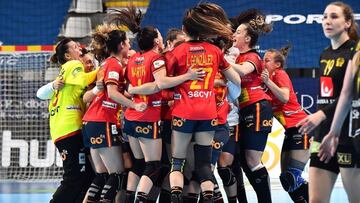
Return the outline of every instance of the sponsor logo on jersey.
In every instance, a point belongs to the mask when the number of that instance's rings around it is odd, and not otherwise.
[[[110,79],[112,79],[119,80],[119,73],[115,71],[110,71],[108,77]]]
[[[66,109],[69,110],[80,110],[82,109],[78,106],[70,105],[71,106],[67,106]]]
[[[157,60],[153,62],[154,68],[157,69],[165,65],[165,61],[163,60]]]
[[[189,52],[194,53],[201,53],[205,52],[205,50],[203,46],[193,46],[189,47]]]
[[[110,102],[106,101],[103,101],[102,104],[103,108],[104,107],[115,109],[117,108],[117,104],[115,103]]]
[[[143,64],[144,60],[144,57],[142,56],[140,57],[136,57],[134,62],[136,62],[134,63],[138,65]]]
[[[331,97],[333,96],[334,88],[332,78],[328,77],[320,77],[321,90],[320,95],[321,93],[321,97]]]

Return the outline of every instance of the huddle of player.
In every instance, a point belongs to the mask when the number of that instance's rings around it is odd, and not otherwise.
[[[343,165],[335,158],[329,163],[321,162],[334,155],[332,142],[339,133],[336,126],[318,152],[320,143],[330,128],[331,122],[337,102],[320,106],[318,112],[308,116],[298,102],[290,78],[284,70],[289,47],[267,50],[263,60],[255,48],[261,34],[270,32],[272,28],[265,20],[265,16],[258,10],[250,9],[229,20],[221,7],[212,3],[201,3],[186,11],[182,23],[182,30],[170,29],[166,37],[166,47],[158,29],[153,26],[140,26],[143,14],[133,6],[122,10],[116,10],[109,14],[109,22],[98,26],[92,35],[91,52],[100,65],[94,70],[85,70],[84,65],[89,62],[76,43],[70,39],[64,39],[58,44],[52,61],[61,63],[61,72],[55,81],[38,89],[38,98],[51,99],[49,107],[51,136],[63,157],[64,173],[63,181],[53,196],[52,202],[157,202],[205,202],[224,202],[213,172],[216,166],[223,183],[228,202],[247,202],[242,174],[243,170],[257,195],[258,202],[271,202],[271,192],[268,172],[261,161],[274,115],[285,128],[285,136],[281,155],[281,184],[295,202],[328,202],[333,185],[340,168],[350,201],[354,202],[360,198],[353,187],[359,184],[359,143],[351,140],[359,140],[358,136],[348,137],[346,132],[340,132],[350,140],[344,148],[352,155],[352,165]],[[339,97],[347,63],[355,70],[347,82],[351,84],[357,74],[358,58],[351,62],[356,46],[349,33],[356,24],[349,6],[339,1],[326,6],[323,23],[324,33],[331,41],[331,47],[325,50],[320,61],[322,75],[320,81],[330,82],[334,88],[334,94],[321,94],[318,98],[335,99]],[[305,166],[310,157],[309,142],[311,131],[319,124],[322,135],[315,134],[316,145],[311,151],[310,186],[301,176]],[[131,50],[129,40],[125,32],[118,28],[124,25],[134,34],[138,52]]]

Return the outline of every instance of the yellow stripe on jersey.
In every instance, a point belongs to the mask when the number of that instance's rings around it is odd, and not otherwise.
[[[65,85],[62,89],[55,92],[52,97],[49,105],[50,121],[50,127],[51,137],[53,141],[62,139],[61,137],[78,130],[82,128],[82,119],[85,109],[85,105],[82,99],[82,97],[86,89],[86,86],[90,84],[95,80],[97,70],[89,73],[85,73],[83,64],[79,61],[75,60],[70,61],[62,65],[59,75],[56,79],[60,79],[64,80]]]

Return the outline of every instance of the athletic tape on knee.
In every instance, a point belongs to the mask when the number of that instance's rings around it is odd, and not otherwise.
[[[172,156],[171,163],[171,167],[170,172],[177,171],[181,172],[182,173],[184,172],[184,168],[186,161],[185,159],[181,159],[173,157]]]
[[[145,169],[143,175],[148,176],[154,184],[157,180],[159,176],[161,167],[161,162],[159,161],[149,161],[144,164],[146,164]]]
[[[197,145],[194,145],[195,165],[195,170],[198,177],[200,183],[210,180],[212,181],[211,159],[211,153],[212,148],[211,146],[207,146],[199,145],[195,144]]]

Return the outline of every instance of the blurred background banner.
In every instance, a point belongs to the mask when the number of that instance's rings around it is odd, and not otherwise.
[[[185,0],[181,1],[165,0],[142,0],[133,1],[85,0],[63,0],[59,1],[47,0],[29,0],[7,1],[0,1],[0,14],[1,18],[0,23],[0,45],[36,45],[47,45],[54,44],[59,37],[66,35],[75,38],[89,37],[89,31],[102,21],[105,13],[109,11],[109,8],[120,8],[132,4],[146,10],[146,14],[142,25],[156,25],[164,36],[168,29],[174,27],[180,28],[185,10],[196,5],[200,1],[196,0]],[[226,1],[220,0],[212,0],[208,2],[213,2],[222,6],[227,13],[229,17],[233,17],[245,10],[251,8],[257,8],[263,11],[267,16],[267,20],[272,22],[274,27],[273,32],[260,38],[259,46],[257,47],[261,53],[270,48],[279,48],[289,43],[293,45],[293,49],[290,53],[287,64],[289,68],[311,68],[318,67],[318,62],[319,54],[328,44],[328,40],[323,36],[321,25],[322,14],[325,7],[331,1],[297,0],[288,1],[274,0],[230,0]],[[354,10],[357,13],[355,17],[359,23],[360,17],[360,1],[348,0],[343,1],[349,4]],[[70,29],[75,26],[78,31],[75,32]]]

